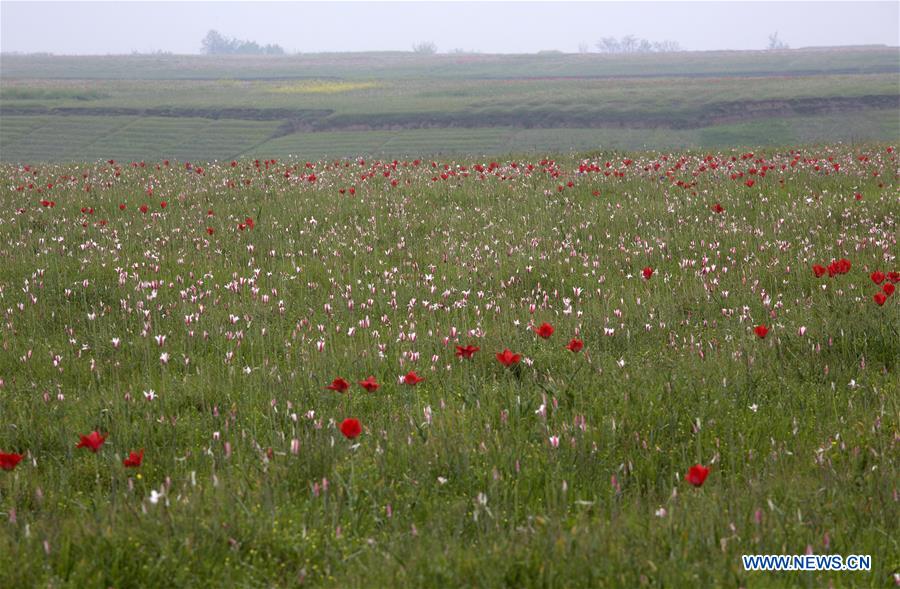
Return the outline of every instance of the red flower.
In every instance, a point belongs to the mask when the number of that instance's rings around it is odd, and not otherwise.
[[[345,418],[340,425],[340,431],[345,437],[352,440],[361,434],[362,430],[359,420],[355,418]]]
[[[124,203],[122,203],[119,205],[119,209],[121,210],[125,210],[126,206]]]
[[[814,264],[812,268],[814,275],[818,278],[822,277],[826,272],[826,268],[818,264]]]
[[[873,298],[875,303],[879,306],[883,306],[887,299],[887,294],[886,296],[883,292],[879,292],[875,294]]]
[[[214,234],[214,228],[210,227],[208,227],[207,226],[206,231],[210,236]]]
[[[403,378],[404,383],[411,386],[414,386],[425,379],[417,375],[414,370],[409,372]]]
[[[716,213],[720,213],[724,212],[724,208],[720,203],[716,202],[711,208],[712,211]]]
[[[554,328],[549,323],[545,322],[538,327],[532,330],[540,337],[544,339],[551,337],[554,332]]]
[[[251,218],[249,217],[245,219],[245,223],[248,228],[252,230],[255,226],[255,221]]]
[[[582,350],[584,346],[583,341],[578,339],[573,338],[565,347],[572,352],[576,353]]]
[[[900,282],[900,272],[893,271],[888,273],[888,279],[893,283],[895,283]]]
[[[368,392],[375,392],[380,386],[377,382],[374,376],[371,376],[364,380],[357,383]]]
[[[163,209],[165,209],[167,206],[167,201],[163,201],[160,203],[160,207]]]
[[[745,184],[748,188],[752,188],[755,182],[751,179],[750,179],[746,181]]]
[[[769,331],[769,329],[764,325],[758,325],[754,330],[754,332],[758,338],[763,339],[765,338]]]
[[[851,268],[851,262],[843,257],[842,259],[838,260],[832,262],[828,267],[829,276],[833,277],[840,274],[845,274],[849,272]]]
[[[347,381],[342,378],[338,377],[333,380],[331,384],[326,387],[327,389],[332,390],[343,393],[349,389],[350,385]]]
[[[126,467],[131,467],[136,468],[141,466],[142,461],[144,453],[144,449],[142,449],[138,452],[130,452],[129,456],[123,460],[123,465]]]
[[[0,452],[0,468],[7,471],[12,471],[22,459],[23,455],[15,453],[6,453]]]
[[[107,435],[101,435],[98,431],[93,431],[87,435],[80,435],[80,441],[76,446],[76,448],[87,448],[96,453],[105,442]]]
[[[480,350],[480,347],[472,345],[462,346],[456,345],[456,356],[465,359],[470,359],[474,354]]]
[[[685,477],[685,480],[692,485],[696,487],[702,486],[709,473],[710,469],[699,464],[691,466]]]
[[[511,352],[507,347],[502,353],[497,353],[496,356],[497,360],[506,367],[509,367],[520,362],[521,358],[520,354],[515,354]]]
[[[878,271],[874,271],[870,276],[871,279],[875,284],[879,285],[883,283],[886,277],[885,273]]]
[[[882,290],[886,295],[891,296],[895,291],[895,287],[893,283],[887,283],[883,285]]]
[[[649,280],[652,276],[654,272],[653,268],[652,268],[648,266],[643,269],[642,274],[645,280]]]
[[[146,204],[142,204],[139,208],[140,212],[143,213],[147,213],[148,211],[148,207]]]

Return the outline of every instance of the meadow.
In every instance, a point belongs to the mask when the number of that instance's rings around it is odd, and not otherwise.
[[[897,224],[900,208],[896,144],[868,143],[787,148],[618,152],[518,158],[277,159],[110,161],[75,164],[30,163],[0,165],[0,348],[0,587],[642,587],[893,586],[900,575],[898,462],[900,435],[900,322]],[[871,554],[868,572],[746,572],[741,554],[806,554]]]
[[[707,52],[627,56],[589,54],[488,55],[464,54],[422,56],[406,53],[317,54],[279,57],[138,56],[78,57],[3,54],[0,58],[0,159],[5,162],[186,159],[207,160],[354,157],[442,156],[455,155],[570,153],[591,149],[670,149],[834,143],[894,142],[900,135],[899,51],[894,47],[770,52]]]

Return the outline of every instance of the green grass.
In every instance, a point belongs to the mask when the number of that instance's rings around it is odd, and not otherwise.
[[[898,161],[883,143],[747,151],[599,152],[588,158],[477,158],[393,164],[288,160],[257,169],[252,160],[205,166],[202,174],[179,163],[1,166],[0,287],[4,313],[0,329],[0,451],[26,454],[14,471],[0,471],[0,587],[23,587],[658,587],[889,586],[900,565],[897,437],[900,426],[900,292],[878,307],[870,272],[897,271]],[[741,569],[741,554],[802,554],[871,554],[871,572],[751,573]],[[815,278],[810,267],[846,256],[853,264],[848,274]],[[78,436],[96,430],[110,435],[98,454],[75,448]],[[693,488],[683,477],[695,462],[712,469],[703,487]],[[336,427],[349,416],[360,418],[364,433],[351,443]],[[524,357],[517,368],[503,368],[493,355],[507,347]],[[381,137],[400,146],[430,145],[419,134]],[[143,447],[142,467],[126,470],[121,459]],[[455,344],[482,347],[470,361],[455,357]],[[343,395],[324,388],[339,375],[353,384]],[[426,379],[413,388],[397,381],[412,368]],[[354,384],[371,374],[383,385],[373,394]],[[546,341],[531,330],[544,321],[556,328]],[[577,335],[586,347],[572,354],[563,345]],[[771,329],[765,340],[752,333],[763,322]],[[172,128],[159,140],[182,145]],[[135,119],[108,137],[140,128]],[[445,133],[447,146],[466,139]],[[586,163],[601,172],[577,172]]]
[[[136,160],[158,158],[196,159],[200,161],[231,158],[254,148],[268,139],[278,126],[278,122],[266,121],[217,120],[197,118],[127,117],[28,117],[5,117],[0,132],[0,149],[4,154],[14,154],[16,160],[25,162],[44,161],[92,161],[110,159]]]
[[[853,143],[873,139],[890,142],[900,136],[900,122],[896,113],[882,110],[870,110],[852,114],[800,117],[681,130],[663,129],[520,129],[504,127],[477,129],[431,129],[297,133],[271,138],[279,123],[272,121],[213,120],[197,118],[8,116],[0,127],[0,151],[5,158],[25,162],[51,161],[144,160],[169,158],[195,161],[228,160],[241,156],[264,158],[294,156],[304,158],[371,156],[396,157],[421,155],[539,153],[605,149],[645,149],[653,146],[662,149],[776,145],[796,141],[815,143],[838,141]]]

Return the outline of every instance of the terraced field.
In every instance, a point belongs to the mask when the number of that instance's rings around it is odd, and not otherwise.
[[[3,56],[0,77],[0,157],[4,162],[154,159],[167,158],[205,160],[296,156],[312,159],[327,157],[556,152],[603,149],[704,148],[826,142],[893,141],[900,137],[900,53],[892,49],[863,50],[721,53],[620,57],[594,55],[530,56],[410,56],[403,54],[326,55],[260,59],[180,57],[80,57]]]

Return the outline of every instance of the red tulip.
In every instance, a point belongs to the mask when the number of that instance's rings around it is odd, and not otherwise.
[[[143,213],[147,213],[148,211],[148,207],[146,204],[142,204],[139,208],[140,212]]]
[[[208,227],[207,226],[206,231],[210,236],[214,234],[214,228],[210,227]]]
[[[129,456],[123,460],[123,466],[128,467],[136,468],[141,466],[142,461],[144,453],[144,449],[142,449],[138,452],[130,452]]]
[[[12,471],[22,459],[23,455],[15,453],[6,453],[0,452],[0,468],[7,471]]]
[[[349,389],[350,385],[347,381],[339,377],[334,379],[330,385],[326,386],[327,389],[336,391],[342,393]]]
[[[758,338],[763,339],[768,335],[769,329],[764,325],[758,325],[754,330],[754,332]]]
[[[645,280],[649,280],[652,276],[654,272],[654,269],[648,266],[643,269],[642,274]]]
[[[724,212],[724,208],[721,204],[717,202],[711,208],[712,212],[720,213]]]
[[[893,283],[887,283],[883,285],[882,290],[886,295],[891,296],[895,291],[895,287]]]
[[[583,341],[578,339],[573,338],[565,347],[572,352],[576,353],[582,350],[584,345]]]
[[[814,264],[812,268],[814,275],[818,278],[822,277],[826,272],[826,268],[818,264]]]
[[[874,271],[870,276],[871,280],[878,285],[882,284],[886,280],[886,276],[883,272],[879,271]]]
[[[364,380],[357,383],[368,392],[375,392],[381,386],[377,382],[374,376],[371,376]]]
[[[879,306],[883,306],[887,299],[887,294],[886,296],[883,292],[879,292],[875,294],[873,298],[875,303]]]
[[[845,274],[849,272],[851,268],[851,262],[843,257],[842,259],[833,261],[828,267],[829,276],[833,277],[840,274]]]
[[[462,346],[456,345],[456,356],[465,359],[470,359],[474,354],[480,350],[480,347],[472,345]]]
[[[506,367],[509,367],[520,362],[521,358],[520,354],[515,354],[511,352],[507,347],[502,353],[497,353],[496,356],[497,360]]]
[[[358,419],[354,418],[345,418],[340,425],[340,431],[345,437],[352,440],[360,435],[362,431],[361,425]]]
[[[80,435],[80,441],[76,446],[76,448],[87,448],[96,453],[105,442],[107,435],[101,435],[98,431],[93,431],[87,435]]]
[[[538,327],[532,330],[540,337],[544,339],[551,337],[554,332],[554,328],[549,323],[545,322]]]
[[[167,206],[167,201],[163,201],[160,203],[160,207],[163,209],[165,209]]]
[[[900,272],[894,271],[892,271],[888,273],[888,279],[893,283],[895,283],[900,282]]]
[[[685,480],[692,485],[696,487],[702,486],[709,473],[710,469],[699,464],[691,466],[685,477]]]
[[[425,380],[424,378],[418,376],[415,371],[411,371],[406,374],[403,378],[404,383],[408,385],[413,386]]]

